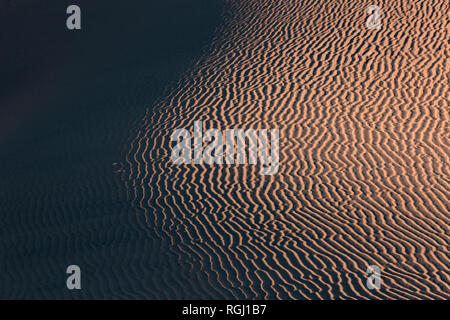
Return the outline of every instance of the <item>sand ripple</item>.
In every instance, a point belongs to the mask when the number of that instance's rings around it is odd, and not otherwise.
[[[370,1],[233,1],[227,2],[226,21],[208,52],[170,94],[140,122],[128,155],[124,176],[134,204],[156,244],[155,250],[168,249],[178,258],[166,262],[166,267],[150,286],[171,292],[171,298],[343,298],[450,298],[450,147],[448,15],[448,2],[438,0],[382,2],[382,30],[367,30],[365,22]],[[280,169],[276,176],[260,176],[258,166],[173,165],[170,159],[170,135],[175,128],[191,128],[195,120],[203,120],[208,128],[280,128]],[[383,290],[370,292],[365,286],[367,266],[374,264],[382,268]],[[155,297],[165,297],[156,290]]]

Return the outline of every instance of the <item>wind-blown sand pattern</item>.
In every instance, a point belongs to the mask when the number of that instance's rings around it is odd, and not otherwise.
[[[66,7],[73,2],[16,0],[0,2],[0,39],[6,44],[0,52],[0,165],[0,299],[142,299],[153,294],[148,281],[158,275],[154,269],[165,269],[160,266],[161,256],[154,251],[127,198],[127,191],[121,179],[121,163],[128,150],[131,131],[143,116],[148,106],[153,105],[201,55],[203,48],[212,41],[216,27],[220,25],[223,3],[207,0],[133,1],[132,7],[128,1],[76,0],[82,11],[82,30],[68,31],[65,24]],[[68,290],[66,268],[74,264],[81,268],[81,290]]]
[[[369,31],[366,26],[368,1],[233,1],[227,3],[226,20],[206,54],[157,107],[151,108],[138,127],[127,158],[124,176],[139,220],[145,223],[157,259],[161,259],[161,267],[150,284],[153,298],[290,298],[294,299],[417,298],[450,298],[450,197],[449,22],[449,4],[445,1],[385,1],[376,3],[382,8],[382,29]],[[195,120],[206,122],[205,128],[280,129],[280,170],[275,176],[259,175],[259,165],[174,165],[170,159],[171,146],[170,135],[177,128],[191,129]],[[368,265],[379,265],[382,272],[382,290],[368,290],[366,285]]]

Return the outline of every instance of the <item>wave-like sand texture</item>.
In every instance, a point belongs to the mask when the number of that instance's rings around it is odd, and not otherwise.
[[[208,53],[157,108],[152,108],[140,124],[127,159],[125,178],[140,218],[145,219],[155,252],[174,257],[163,262],[150,287],[154,288],[154,298],[307,298],[311,299],[400,298],[450,298],[450,202],[449,27],[449,4],[445,1],[381,1],[382,30],[368,30],[366,25],[368,1],[249,1],[228,1],[226,20]],[[280,168],[277,175],[261,176],[257,165],[172,165],[170,136],[175,128],[192,128],[195,120],[203,120],[206,128],[280,129]],[[374,263],[382,269],[382,290],[368,290],[366,286],[366,268]]]

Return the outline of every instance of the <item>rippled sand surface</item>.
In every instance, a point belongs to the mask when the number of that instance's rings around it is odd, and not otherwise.
[[[70,31],[66,28],[66,7],[73,2],[60,1],[0,0],[0,38],[4,44],[0,55],[0,299],[142,299],[152,295],[152,279],[160,275],[162,256],[156,253],[143,228],[138,223],[135,212],[127,198],[127,190],[121,178],[121,164],[129,147],[130,132],[149,106],[153,106],[169,86],[179,78],[201,54],[204,46],[211,43],[215,28],[221,24],[222,2],[207,0],[166,0],[162,1],[136,0],[131,7],[129,1],[76,0],[82,11],[82,30]],[[81,270],[81,290],[67,290],[68,265],[78,265]],[[171,287],[162,294],[170,293]]]
[[[140,219],[154,240],[154,255],[169,256],[160,275],[153,278],[154,297],[189,298],[293,298],[297,299],[410,298],[450,298],[450,192],[449,5],[447,1],[381,1],[382,25],[381,30],[369,30],[366,25],[368,1],[260,1],[229,1],[225,12],[226,22],[218,32],[214,42],[195,66],[163,100],[140,121],[127,158],[126,172],[123,176]],[[280,129],[280,170],[275,176],[261,176],[256,165],[174,165],[170,159],[171,146],[170,135],[177,128],[191,129],[196,120],[202,120],[206,128]],[[379,265],[382,273],[382,290],[368,290],[366,286],[368,265]]]

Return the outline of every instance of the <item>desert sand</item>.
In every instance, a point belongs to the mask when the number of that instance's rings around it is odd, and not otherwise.
[[[148,230],[155,256],[166,257],[163,270],[151,280],[149,296],[177,298],[259,298],[328,299],[382,298],[401,299],[450,298],[450,180],[449,49],[448,45],[449,5],[447,1],[381,1],[381,30],[371,30],[366,27],[368,1],[276,1],[272,0],[242,1],[226,1],[225,22],[217,31],[213,42],[196,63],[158,104],[150,106],[144,118],[137,123],[122,177],[140,222]],[[278,128],[280,132],[280,169],[274,176],[261,176],[256,165],[174,165],[170,160],[170,135],[176,128],[189,128],[200,119],[209,128]],[[382,290],[369,290],[366,285],[368,265],[378,265],[382,273]]]

